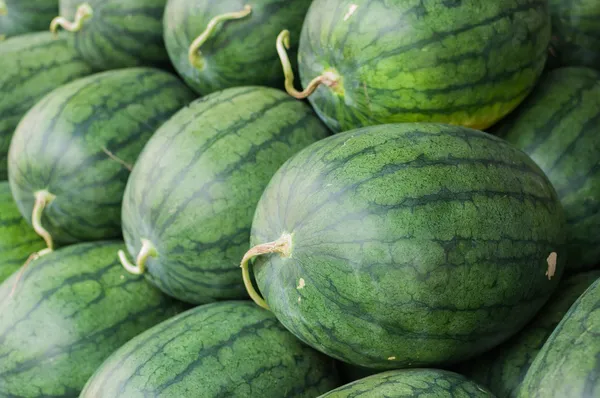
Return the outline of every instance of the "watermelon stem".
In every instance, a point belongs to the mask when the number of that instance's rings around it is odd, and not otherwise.
[[[77,32],[81,30],[84,23],[93,16],[93,10],[89,4],[83,3],[77,8],[74,21],[72,22],[61,16],[57,16],[51,21],[50,28],[51,32],[56,35],[59,26],[66,30],[70,32]]]
[[[265,309],[269,310],[269,307],[266,302],[255,289],[251,281],[248,263],[253,258],[265,254],[278,253],[282,257],[288,258],[291,256],[292,242],[292,234],[284,233],[280,238],[275,241],[258,245],[250,249],[244,256],[241,263],[242,273],[244,284],[249,295],[256,304]]]
[[[156,249],[152,243],[148,239],[141,239],[142,246],[138,254],[135,265],[129,262],[125,253],[122,249],[118,251],[118,256],[123,267],[130,273],[136,275],[141,275],[145,273],[146,269],[146,262],[149,257],[157,257],[158,253]]]
[[[200,48],[210,37],[215,31],[218,25],[222,22],[244,18],[250,14],[252,10],[250,5],[246,5],[243,10],[219,15],[210,20],[206,28],[191,44],[188,51],[188,58],[191,65],[200,70],[204,68],[204,62]]]
[[[52,251],[54,246],[52,237],[48,231],[43,227],[42,222],[42,215],[45,208],[55,199],[55,195],[52,194],[46,190],[42,190],[35,193],[35,202],[32,213],[32,225],[36,233],[42,237],[46,243],[48,251]]]
[[[321,75],[313,79],[304,90],[300,92],[294,88],[294,75],[292,66],[288,56],[287,51],[290,47],[290,33],[288,30],[284,30],[277,36],[276,46],[280,59],[282,65],[285,78],[285,88],[289,95],[297,99],[304,99],[308,97],[322,84],[334,89],[338,86],[340,78],[337,74],[331,71],[326,71]]]
[[[0,0],[0,16],[5,16],[8,14],[8,10],[6,4],[4,0]]]

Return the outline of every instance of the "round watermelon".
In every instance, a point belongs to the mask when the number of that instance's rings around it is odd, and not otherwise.
[[[219,299],[234,299],[247,297],[239,270],[239,260],[248,248],[252,219],[257,202],[273,174],[290,157],[308,145],[327,136],[329,132],[307,104],[295,100],[282,91],[263,87],[239,87],[216,92],[196,101],[179,112],[159,129],[146,146],[134,168],[125,191],[122,212],[123,232],[131,260],[121,253],[122,262],[130,272],[143,273],[164,292],[186,302],[200,304]]]
[[[300,33],[303,20],[312,0],[254,0],[249,2],[242,0],[216,1],[211,0],[169,0],[165,11],[164,22],[164,33],[165,43],[171,60],[178,72],[193,89],[204,95],[227,88],[251,85],[259,85],[283,88],[283,75],[275,46],[276,37],[282,29],[290,29],[295,36]],[[297,45],[292,50],[295,57],[297,51]]]
[[[302,86],[310,89],[301,93],[288,87],[290,94],[300,98],[307,96],[321,118],[336,132],[364,126],[400,122],[441,122],[483,129],[505,116],[522,101],[534,86],[545,65],[550,34],[550,19],[547,2],[537,0],[503,0],[489,1],[471,0],[395,1],[373,0],[315,0],[310,7],[300,37],[290,36],[288,42],[299,42],[298,59]],[[311,94],[315,86],[312,82],[321,82],[320,86]],[[284,34],[279,44],[288,44]]]
[[[490,349],[521,329],[548,299],[561,277],[565,266],[564,239],[565,219],[559,198],[545,175],[527,155],[497,137],[459,126],[421,123],[407,123],[369,127],[335,135],[317,142],[290,159],[276,172],[258,204],[252,227],[251,250],[245,255],[243,267],[249,291],[256,302],[272,310],[285,327],[306,343],[331,356],[354,365],[382,369],[431,366],[460,361]],[[245,262],[256,256],[253,270],[262,298],[252,289]]]

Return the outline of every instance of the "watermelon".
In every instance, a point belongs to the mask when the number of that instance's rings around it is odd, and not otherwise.
[[[522,328],[544,304],[556,286],[564,269],[564,215],[554,189],[541,170],[522,152],[493,135],[458,126],[423,123],[406,123],[368,127],[338,134],[315,143],[288,160],[273,177],[256,208],[251,237],[252,248],[243,258],[244,277],[251,297],[262,306],[270,308],[289,331],[313,347],[347,363],[377,369],[436,366],[463,360],[492,348]],[[254,274],[263,299],[257,295],[249,279],[247,261],[255,256]]]
[[[27,223],[20,213],[13,199],[8,182],[0,182],[0,283],[6,279],[24,263],[31,254],[41,250],[45,247],[44,242]]]
[[[218,299],[234,299],[247,297],[239,270],[239,260],[247,249],[254,210],[263,191],[272,176],[287,159],[306,146],[328,135],[328,131],[307,104],[295,100],[282,91],[264,87],[239,87],[211,94],[186,107],[160,128],[145,147],[127,185],[122,210],[123,232],[129,253],[137,264],[130,264],[124,253],[120,255],[127,269],[135,273],[146,273],[149,279],[167,294],[192,304],[202,304]]]
[[[485,398],[491,398],[495,396],[479,385],[458,374],[444,370],[432,369],[405,369],[403,370],[393,370],[370,376],[338,388],[323,395],[318,398],[357,398],[392,397],[396,398],[439,397],[455,398],[462,397]]]
[[[194,98],[192,92],[172,74],[151,68],[128,68],[88,76],[54,90],[34,106],[21,121],[14,134],[9,153],[9,175],[12,192],[21,212],[52,249],[53,243],[68,244],[76,242],[117,238],[121,236],[120,216],[122,197],[131,168],[142,148],[159,125]]]
[[[78,244],[58,250],[34,261],[22,272],[16,272],[0,286],[0,397],[41,397],[76,396],[96,369],[115,350],[127,341],[143,331],[181,312],[184,308],[155,289],[142,278],[128,275],[117,262],[113,253],[122,246],[122,242],[102,242]]]
[[[7,155],[12,135],[19,121],[23,116],[39,99],[52,90],[66,83],[91,73],[91,67],[84,63],[77,53],[68,47],[64,35],[55,40],[49,32],[23,34],[0,43],[0,100],[0,180],[7,180]]]
[[[519,397],[561,398],[566,397],[600,397],[600,369],[599,365],[600,351],[600,278],[581,295],[569,310],[545,343],[533,362],[523,381],[522,387],[519,391]]]
[[[23,33],[42,31],[47,30],[51,21],[58,11],[58,0],[0,0],[0,39],[25,34]]]
[[[143,333],[123,346],[106,360],[89,381],[80,398],[110,398],[121,396],[130,398],[151,396],[172,397],[258,397],[262,398],[299,397],[312,398],[339,386],[334,361],[304,345],[282,327],[273,315],[250,302],[236,301],[226,301],[197,307],[164,322]]]
[[[365,126],[401,122],[443,122],[481,129],[488,127],[514,109],[533,88],[545,65],[550,34],[550,20],[547,2],[538,0],[511,0],[481,1],[440,0],[424,1],[314,0],[308,12],[300,38],[283,31],[277,42],[286,75],[286,87],[290,94],[298,98],[308,98],[319,115],[331,129],[338,132]],[[298,59],[301,82],[305,90],[300,92],[293,88],[293,76],[284,47],[299,39]]]
[[[163,28],[162,21],[166,0],[88,0],[84,2],[80,0],[60,0],[60,16],[54,19],[50,29],[55,32],[61,28],[69,31],[70,43],[89,64],[100,70],[147,65],[152,66],[168,66],[168,57],[162,36]]]
[[[600,3],[596,0],[550,0],[549,4],[552,23],[552,53],[560,65],[567,66],[585,66],[600,69]]]
[[[567,236],[569,247],[569,269],[576,271],[594,267],[600,260],[600,72],[588,68],[572,67],[557,69],[546,75],[532,94],[526,101],[499,129],[498,134],[524,151],[541,167],[556,189],[566,212],[568,225]]]
[[[165,43],[171,60],[179,73],[192,88],[203,95],[227,88],[251,85],[259,85],[283,88],[283,75],[275,46],[275,41],[279,32],[285,28],[298,35],[311,0],[255,0],[248,2],[243,0],[227,1],[199,0],[169,0],[165,11],[164,24]],[[297,45],[292,50],[295,56],[297,52]]]
[[[528,370],[542,346],[572,305],[586,289],[600,277],[600,269],[575,275],[562,281],[554,295],[530,324],[516,336],[483,356],[462,366],[458,370],[470,378],[486,386],[498,397],[516,397],[526,374]]]

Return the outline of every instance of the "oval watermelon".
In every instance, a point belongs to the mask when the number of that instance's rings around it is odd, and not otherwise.
[[[278,33],[285,28],[298,35],[311,0],[254,0],[249,2],[242,0],[219,1],[205,0],[169,0],[165,11],[164,24],[165,43],[171,60],[179,73],[194,90],[204,95],[227,88],[251,85],[263,85],[283,88],[283,75],[274,44]],[[292,51],[296,55],[297,45]]]
[[[51,21],[58,11],[58,0],[0,0],[0,39],[24,34],[30,32],[34,32],[47,30]]]
[[[524,398],[577,398],[600,397],[600,368],[599,364],[600,352],[600,279],[598,279],[580,296],[550,336],[536,357],[526,375],[518,396]]]
[[[27,223],[20,213],[13,199],[8,182],[0,182],[0,283],[6,279],[24,263],[32,253],[37,252],[45,248],[44,242]]]
[[[499,129],[498,134],[528,154],[544,171],[556,189],[567,215],[568,228],[567,232],[569,269],[574,271],[594,267],[600,260],[600,72],[586,68],[562,68],[551,72],[544,77],[534,92],[523,104]]]
[[[596,0],[550,0],[549,4],[552,23],[552,52],[561,66],[585,66],[600,69],[600,3]]]
[[[463,376],[449,371],[434,369],[406,369],[385,372],[365,378],[343,386],[321,396],[318,398],[373,398],[378,397],[411,398],[426,397],[449,398],[467,397],[480,398],[494,398],[492,394],[481,386],[467,379]]]
[[[581,296],[590,285],[600,278],[600,270],[577,274],[562,281],[559,285],[557,291],[529,325],[516,336],[493,350],[470,362],[460,367],[458,371],[487,387],[498,397],[517,397],[520,388],[527,371],[545,342],[576,300]]]
[[[127,185],[122,210],[123,233],[130,253],[136,259],[137,267],[127,266],[134,272],[143,272],[147,269],[149,279],[166,293],[187,302],[198,304],[220,299],[231,299],[247,297],[239,270],[239,260],[248,247],[250,229],[256,204],[271,177],[286,160],[301,149],[326,136],[328,132],[307,104],[295,100],[279,90],[261,87],[243,87],[224,90],[205,97],[185,108],[160,128],[145,147]],[[122,261],[127,265],[123,252]]]
[[[132,68],[106,72],[86,77],[54,90],[34,106],[21,121],[14,134],[9,153],[9,175],[12,192],[21,212],[47,241],[50,249],[54,241],[64,244],[80,241],[116,238],[121,236],[120,216],[122,197],[131,167],[147,141],[159,125],[194,98],[192,92],[174,75],[152,68]]]
[[[91,73],[92,69],[79,56],[75,51],[69,48],[63,35],[55,40],[49,32],[23,34],[0,43],[0,99],[0,180],[5,180],[7,176],[7,154],[13,133],[23,115],[40,99],[50,91],[64,84]]]
[[[514,109],[529,93],[544,68],[550,36],[550,20],[547,2],[536,0],[459,1],[453,0],[435,0],[426,2],[349,0],[314,0],[309,10],[299,40],[299,64],[301,80],[307,91],[300,93],[294,90],[289,71],[286,86],[291,94],[299,98],[308,97],[317,112],[332,130],[343,131],[364,126],[400,122],[443,122],[481,129],[488,127]],[[290,39],[283,34],[278,43],[284,61],[283,44],[289,44]],[[313,94],[316,83],[322,84]]]
[[[274,176],[259,202],[252,228],[252,245],[258,245],[248,252],[243,262],[258,254],[277,253],[258,257],[253,267],[259,289],[278,319],[300,339],[331,356],[352,364],[378,369],[427,366],[460,361],[490,349],[519,330],[540,309],[554,289],[564,269],[564,215],[554,189],[540,169],[525,154],[495,136],[466,128],[441,124],[407,123],[369,127],[333,136],[312,145],[289,160]],[[265,304],[249,289],[257,303]]]
[[[70,43],[88,63],[101,70],[147,65],[162,66],[168,66],[168,59],[162,35],[163,29],[162,21],[166,0],[60,0],[60,17],[55,18],[52,22],[51,30],[56,31],[61,28],[70,31]]]
[[[299,397],[313,398],[338,386],[337,374],[334,361],[304,345],[282,327],[273,315],[249,302],[238,302],[230,301],[199,306],[164,322],[133,339],[113,354],[97,371],[87,384],[80,398],[110,398],[121,396],[130,398],[151,396],[172,397],[258,397],[262,398]]]
[[[15,273],[0,286],[0,397],[40,397],[76,396],[96,369],[112,352],[134,336],[183,310],[182,306],[169,299],[147,283],[143,278],[127,275],[114,257],[114,252],[122,246],[122,242],[100,242],[74,245],[49,254],[34,261],[21,273]]]

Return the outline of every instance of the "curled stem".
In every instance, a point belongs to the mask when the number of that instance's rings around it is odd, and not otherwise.
[[[284,30],[277,36],[276,46],[283,69],[285,80],[285,88],[289,95],[298,99],[304,99],[311,95],[321,84],[323,84],[329,87],[335,87],[339,80],[337,75],[329,71],[324,72],[323,74],[313,79],[304,90],[300,92],[294,88],[294,75],[291,63],[287,54],[287,51],[290,47],[290,33],[288,30]]]
[[[206,28],[191,44],[188,51],[188,58],[191,65],[198,69],[203,69],[204,63],[201,53],[199,49],[209,38],[214,32],[219,24],[219,23],[230,20],[234,20],[243,18],[249,15],[252,10],[250,5],[246,5],[243,10],[219,15],[210,20]]]
[[[118,251],[118,256],[123,267],[130,273],[136,275],[141,275],[145,273],[146,269],[146,263],[149,257],[157,257],[158,253],[155,247],[149,240],[145,239],[141,239],[142,246],[137,256],[135,265],[129,262],[125,253],[122,249]]]
[[[51,21],[50,28],[51,32],[56,35],[58,30],[59,26],[68,31],[72,32],[76,32],[80,31],[85,21],[89,20],[93,15],[93,10],[88,3],[83,3],[77,8],[74,21],[72,22],[61,16],[57,16]]]
[[[47,254],[53,251],[47,248],[38,252],[32,253],[20,269],[14,282],[9,295],[9,299],[13,297],[17,289],[19,283],[25,271],[30,263]]]
[[[9,13],[8,12],[7,6],[4,0],[0,0],[0,16],[5,16]]]
[[[54,248],[52,236],[50,234],[43,226],[41,221],[43,212],[46,207],[55,199],[55,195],[51,194],[46,190],[42,190],[35,193],[35,202],[32,213],[32,225],[36,233],[42,237],[46,243],[48,252],[51,252]]]
[[[248,265],[249,261],[253,258],[265,254],[278,253],[283,257],[291,257],[292,238],[290,234],[284,233],[278,240],[271,242],[258,245],[250,249],[244,256],[241,262],[242,273],[244,284],[249,295],[256,304],[265,309],[270,310],[266,302],[254,288],[250,276]]]

